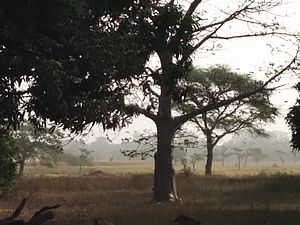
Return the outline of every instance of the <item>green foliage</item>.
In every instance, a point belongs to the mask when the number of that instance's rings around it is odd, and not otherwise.
[[[60,131],[56,130],[50,133],[43,130],[37,130],[29,123],[24,122],[20,124],[20,125],[18,130],[13,132],[12,136],[15,142],[18,149],[19,158],[20,163],[24,164],[26,160],[30,159],[39,158],[41,165],[45,165],[48,167],[52,167],[56,166],[59,159],[59,155],[61,155],[63,150],[62,147],[62,141],[63,135]],[[23,171],[20,171],[20,177]]]
[[[259,88],[262,82],[255,80],[248,75],[244,74],[239,74],[231,71],[229,67],[225,66],[217,65],[206,69],[197,69],[192,71],[188,78],[188,94],[189,102],[180,105],[179,109],[187,112],[195,108],[204,107],[207,105],[215,103],[221,99],[225,101],[234,98],[238,100],[227,105],[203,113],[196,118],[191,119],[196,125],[196,126],[207,134],[212,133],[213,143],[216,144],[219,139],[224,137],[225,135],[238,132],[242,130],[247,130],[254,134],[262,136],[266,135],[263,128],[264,123],[273,122],[276,115],[278,115],[278,110],[269,100],[272,93],[271,91],[266,91],[259,93],[257,93],[245,99],[238,99],[244,92],[250,92]]]
[[[212,121],[216,119],[219,114],[223,111],[222,119],[217,122],[216,128],[220,128],[234,124],[246,123],[245,125],[253,130],[254,133],[262,134],[261,130],[252,126],[254,118],[258,121],[269,122],[273,122],[276,115],[278,115],[278,109],[268,100],[273,91],[265,91],[254,94],[249,97],[239,99],[238,96],[242,96],[245,92],[250,92],[256,90],[261,86],[261,81],[254,80],[250,75],[244,74],[240,74],[232,71],[228,66],[220,65],[216,65],[206,69],[194,69],[189,75],[187,79],[188,83],[187,87],[187,104],[182,104],[181,110],[187,112],[193,109],[216,103],[221,100],[227,100],[233,98],[237,98],[237,101],[230,103],[230,107],[227,105],[208,112],[208,121]],[[248,119],[241,116],[244,114],[254,115]]]
[[[261,86],[261,82],[257,81],[246,74],[240,74],[232,71],[229,67],[221,65],[217,65],[204,69],[196,69],[192,71],[187,78],[187,83],[185,88],[186,94],[185,101],[178,104],[177,109],[183,113],[188,113],[199,108],[203,108],[209,105],[214,105],[221,101],[227,101],[233,98],[237,100],[233,102],[229,102],[225,105],[211,110],[205,110],[200,114],[190,120],[196,127],[200,131],[205,135],[207,146],[207,151],[211,152],[208,156],[212,157],[212,151],[219,141],[227,135],[237,133],[246,130],[255,135],[260,136],[267,136],[263,127],[268,122],[273,122],[276,115],[278,115],[278,110],[269,100],[272,91],[265,91],[258,93],[246,98],[238,98],[246,92],[250,92],[256,90]],[[238,157],[238,166],[240,169],[240,156],[235,152]],[[224,159],[225,155],[222,155],[222,162],[224,165]]]
[[[17,152],[15,144],[11,136],[8,132],[8,131],[2,128],[0,130],[0,196],[4,194],[8,189],[12,183],[16,176],[17,163],[16,162],[18,155],[17,157]]]
[[[287,122],[290,127],[292,133],[291,144],[291,145],[295,150],[300,151],[300,99],[298,98],[294,106],[292,107],[291,107],[290,111],[287,116],[286,119]],[[295,88],[298,92],[300,95],[300,81],[295,87]]]
[[[80,153],[79,158],[79,175],[81,175],[81,170],[83,165],[86,164],[89,160],[87,159],[91,159],[90,157],[92,156],[90,156],[92,152],[93,151],[90,151],[85,148],[79,148]]]
[[[122,17],[125,13],[129,15],[142,8],[134,1],[130,2],[116,1],[117,5],[111,8],[111,3],[106,1],[72,0],[47,0],[43,1],[27,0],[21,2],[14,0],[5,0],[0,2],[0,31],[1,55],[0,66],[2,74],[0,89],[1,97],[0,102],[2,106],[0,112],[0,118],[16,126],[23,117],[26,111],[29,115],[29,120],[37,126],[42,125],[40,118],[43,122],[47,118],[74,132],[81,131],[90,123],[102,123],[104,128],[112,128],[126,124],[128,120],[123,111],[124,105],[124,95],[128,93],[128,87],[123,79],[143,72],[145,63],[151,52],[145,48],[143,42],[137,40],[139,35],[133,24],[136,17]],[[19,87],[25,82],[29,82],[28,88],[21,92]],[[130,7],[131,4],[136,4],[135,8]],[[20,108],[22,101],[22,110]]]
[[[80,148],[79,151],[80,149],[79,162],[80,160],[80,165],[83,165],[84,161],[86,163],[91,156],[91,153],[94,151],[90,151],[84,148]]]

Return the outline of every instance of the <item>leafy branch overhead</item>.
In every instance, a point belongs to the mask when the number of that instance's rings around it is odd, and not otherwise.
[[[100,124],[106,129],[115,129],[125,126],[132,121],[133,117],[142,114],[153,121],[157,128],[157,150],[155,156],[154,199],[158,201],[177,199],[172,159],[173,155],[172,142],[176,131],[186,122],[197,116],[205,114],[210,111],[240,102],[250,100],[253,95],[264,101],[259,95],[268,92],[271,84],[288,72],[297,72],[299,68],[299,34],[287,31],[272,14],[282,3],[276,0],[239,0],[231,5],[219,5],[214,8],[208,6],[214,1],[193,0],[185,7],[176,1],[138,0],[125,1],[113,0],[114,5],[109,1],[71,0],[25,0],[20,3],[16,0],[1,0],[0,5],[0,66],[1,70],[0,99],[0,123],[5,125],[10,124],[17,127],[21,120],[28,118],[34,125],[45,125],[48,120],[72,132],[80,132],[89,126]],[[198,106],[188,112],[174,115],[174,107],[179,101],[184,102],[186,97],[192,97],[187,92],[188,76],[192,69],[192,61],[199,56],[205,58],[207,52],[215,52],[221,41],[262,37],[268,37],[281,42],[283,46],[279,51],[284,61],[273,65],[261,72],[265,80],[257,82],[252,81],[247,84],[247,88],[233,94],[228,91],[224,93],[228,98],[222,99],[217,96],[210,100],[203,98]],[[271,44],[274,55],[278,49]],[[150,65],[155,61],[156,65]]]
[[[275,68],[269,74],[269,79],[257,89],[247,92],[226,101],[219,100],[214,104],[210,104],[187,115],[177,116],[176,123],[181,124],[198,114],[230,103],[266,89],[267,85],[286,71],[296,69],[298,53],[296,40],[298,35],[285,30],[275,18],[271,20],[265,19],[263,15],[267,14],[280,5],[280,1],[242,1],[236,5],[219,10],[217,16],[212,16],[204,9],[208,4],[204,1],[194,0],[187,9],[171,0],[168,4],[152,0],[134,1],[117,1],[112,5],[106,1],[97,2],[80,0],[61,1],[57,0],[36,1],[26,0],[20,4],[15,0],[5,0],[0,2],[1,16],[1,63],[2,79],[1,86],[1,101],[2,107],[0,112],[2,123],[17,124],[27,112],[31,121],[37,124],[47,118],[74,132],[82,130],[91,124],[101,123],[105,129],[123,126],[132,121],[130,117],[137,114],[142,114],[154,120],[158,119],[156,112],[159,108],[158,97],[166,91],[156,90],[168,85],[167,92],[174,100],[184,98],[184,94],[177,90],[177,84],[190,72],[192,58],[203,51],[214,51],[218,39],[229,39],[246,37],[269,36],[283,38],[291,44],[295,43],[296,47],[289,57],[290,61]],[[131,92],[132,87],[138,85],[151,103],[144,107],[128,104],[127,97]],[[157,54],[161,65],[154,69],[145,66],[152,54]],[[228,33],[224,31],[236,23],[242,28]],[[30,83],[27,89],[23,83]]]

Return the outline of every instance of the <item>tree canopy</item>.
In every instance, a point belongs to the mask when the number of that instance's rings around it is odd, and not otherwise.
[[[206,140],[207,158],[205,174],[210,176],[212,173],[213,149],[226,135],[233,134],[246,130],[255,135],[266,136],[264,128],[265,123],[274,122],[275,116],[278,115],[278,110],[269,100],[273,89],[270,89],[236,101],[232,103],[203,113],[189,120],[203,133]],[[178,105],[178,110],[185,113],[215,102],[221,100],[225,101],[235,97],[241,95],[245,92],[253,91],[260,87],[261,81],[254,80],[250,75],[244,74],[239,74],[232,71],[229,67],[218,65],[205,69],[196,69],[191,72],[187,78],[186,91],[187,95],[184,102]]]
[[[0,110],[1,122],[17,125],[25,113],[31,122],[37,125],[48,120],[74,132],[79,132],[89,125],[100,123],[104,129],[121,127],[130,122],[132,116],[141,114],[153,120],[157,127],[157,151],[155,155],[154,200],[160,201],[177,199],[172,160],[173,155],[172,144],[175,132],[186,122],[192,118],[201,114],[235,102],[268,89],[268,85],[274,81],[287,71],[298,69],[297,61],[299,52],[297,34],[287,32],[274,16],[272,20],[263,16],[282,4],[280,0],[256,1],[240,0],[232,7],[227,7],[218,11],[217,17],[206,10],[206,1],[194,0],[186,7],[174,1],[140,0],[123,1],[119,0],[109,1],[79,0],[24,0],[20,5],[18,0],[5,0],[0,2],[0,46],[1,96],[0,103],[5,107]],[[192,67],[192,60],[196,53],[215,50],[217,41],[263,36],[278,37],[297,47],[286,56],[287,62],[272,67],[263,72],[267,77],[258,88],[243,92],[226,100],[218,99],[184,114],[173,116],[173,102],[185,101],[186,89],[181,87]],[[157,57],[158,65],[153,68],[147,64],[151,57]],[[226,32],[227,28],[236,24],[240,27],[233,32]],[[141,100],[132,94],[136,89],[141,93]]]
[[[76,0],[69,0],[65,1],[59,0],[33,1],[29,0],[21,2],[4,0],[0,4],[0,36],[1,52],[0,57],[1,81],[1,104],[7,107],[2,107],[0,113],[2,121],[16,125],[22,118],[24,113],[28,113],[31,122],[36,122],[40,119],[53,121],[72,131],[80,131],[91,123],[102,123],[105,128],[115,127],[127,119],[121,110],[124,105],[124,96],[128,91],[127,82],[123,82],[124,78],[129,78],[142,73],[144,69],[144,65],[149,56],[150,52],[137,38],[138,34],[135,27],[130,26],[133,22],[130,18],[122,20],[122,15],[134,13],[135,9],[129,8],[130,2],[116,1],[116,5],[110,6],[109,2]],[[142,12],[143,6],[135,5]]]
[[[8,131],[2,127],[0,127],[0,196],[5,193],[7,189],[16,176],[16,172],[18,155],[16,146],[13,139]]]

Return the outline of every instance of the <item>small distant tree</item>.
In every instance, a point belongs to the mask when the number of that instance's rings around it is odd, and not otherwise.
[[[19,125],[19,129],[13,132],[12,136],[15,142],[18,149],[19,157],[19,167],[18,176],[21,177],[24,171],[25,161],[31,158],[38,158],[41,164],[49,167],[53,167],[57,164],[58,160],[58,156],[62,154],[63,150],[62,146],[62,142],[63,134],[58,131],[47,132],[44,130],[37,130],[30,124],[25,122]]]
[[[222,165],[223,168],[225,164],[225,159],[231,156],[232,154],[233,153],[229,152],[228,147],[224,145],[223,145],[219,147],[217,153],[216,151],[217,155],[219,155]]]
[[[294,165],[300,160],[299,152],[297,150],[293,149],[291,152]]]
[[[250,149],[248,149],[245,151],[244,162],[244,167],[246,167],[248,160],[248,159],[251,154]]]
[[[80,153],[79,158],[79,175],[81,175],[82,169],[82,167],[87,159],[92,155],[90,154],[94,151],[91,151],[85,148],[79,148]]]
[[[68,152],[64,152],[61,157],[61,160],[67,164],[68,165],[75,166],[79,166],[79,161],[78,156],[77,156],[73,154]]]
[[[263,153],[261,148],[250,148],[249,151],[250,149],[250,154],[252,157],[257,166],[258,166],[259,162],[260,162],[266,158],[266,154]]]
[[[245,151],[243,149],[235,147],[234,149],[233,147],[233,151],[232,154],[237,156],[237,166],[238,170],[240,170],[241,164],[242,159],[245,157]]]
[[[184,176],[189,177],[193,174],[193,172],[189,165],[188,164],[188,160],[186,158],[182,158],[181,160],[182,168],[180,171]]]
[[[205,156],[203,154],[197,153],[193,153],[190,158],[190,162],[192,163],[192,172],[195,172],[195,167],[196,163],[201,161],[205,159]]]
[[[283,165],[285,161],[285,157],[287,154],[287,153],[281,150],[276,150],[275,152],[278,157],[280,160],[281,165]]]
[[[174,147],[173,152],[173,159],[175,164],[179,163],[179,162],[181,163],[183,159],[187,159],[187,150],[181,147]]]

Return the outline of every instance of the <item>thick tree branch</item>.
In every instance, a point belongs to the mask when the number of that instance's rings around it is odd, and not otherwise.
[[[206,26],[202,26],[198,28],[193,31],[194,33],[201,32],[208,29],[208,28],[212,28],[218,26],[222,26],[226,23],[234,19],[238,19],[236,18],[242,13],[246,11],[252,3],[250,3],[248,4],[242,8],[233,12],[234,13],[228,14],[228,16],[226,18],[220,21],[215,22],[207,25]]]
[[[155,122],[157,122],[158,118],[157,115],[156,115],[153,113],[136,105],[132,105],[134,104],[126,106],[126,109],[127,111],[136,113],[141,114],[154,121]]]
[[[151,94],[158,98],[161,96],[155,91],[151,88],[151,87],[150,85],[148,89]]]
[[[190,121],[196,124],[200,129],[203,133],[205,133],[205,129],[202,125],[198,119],[199,118],[194,118]]]
[[[250,2],[249,4],[239,10],[238,10],[234,12],[223,20],[210,24],[206,26],[203,26],[199,28],[194,30],[195,33],[206,30],[206,29],[210,28],[214,28],[214,30],[207,35],[199,42],[193,46],[193,47],[188,54],[181,59],[179,63],[180,64],[184,63],[191,55],[207,41],[214,35],[228,22],[235,19],[236,18],[243,12],[252,4]],[[176,36],[175,38],[177,38]]]
[[[201,108],[197,109],[194,110],[189,113],[179,116],[175,117],[174,120],[175,124],[178,125],[182,124],[187,121],[196,116],[208,111],[216,109],[223,106],[228,105],[238,100],[242,100],[262,91],[266,90],[267,85],[268,85],[273,81],[280,76],[285,72],[291,68],[298,58],[299,51],[299,47],[293,59],[283,68],[279,71],[277,72],[270,78],[265,82],[258,88],[252,91],[243,93],[230,99],[225,100],[218,102],[214,104],[208,104],[208,105]]]
[[[171,5],[174,5],[175,0],[170,0],[171,1],[167,4]]]
[[[267,36],[279,35],[283,36],[282,35],[286,36],[295,37],[295,34],[292,34],[280,32],[259,32],[261,33],[245,34],[238,35],[226,36],[211,36],[211,39],[221,39],[226,40],[242,38],[254,37]]]
[[[184,33],[184,27],[183,29],[186,20],[188,20],[192,15],[196,9],[203,0],[194,0],[190,5],[181,22],[181,24],[177,31],[176,35],[172,38],[171,37],[170,41],[169,41],[171,45],[177,45],[179,41],[182,37]]]
[[[211,129],[215,129],[216,126],[219,122],[220,121],[222,120],[222,116],[226,111],[228,109],[228,105],[225,105],[221,112],[219,112],[217,118],[216,118],[214,123],[213,123],[211,127],[213,128]],[[224,118],[227,116],[225,115],[223,118]]]
[[[194,13],[196,9],[203,0],[194,0],[190,5],[190,6],[187,11],[184,17],[184,19],[189,17]]]
[[[35,213],[30,220],[26,222],[23,220],[17,219],[17,218],[21,212],[25,205],[26,201],[26,199],[23,199],[23,200],[21,203],[12,215],[4,219],[1,219],[0,221],[0,225],[39,225],[43,224],[48,221],[54,218],[54,215],[52,211],[54,209],[56,209],[60,207],[60,205],[48,206],[44,207]]]

